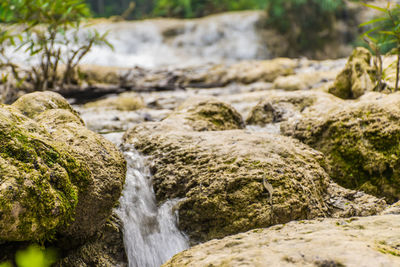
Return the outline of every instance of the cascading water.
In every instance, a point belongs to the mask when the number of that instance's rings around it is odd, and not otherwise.
[[[177,253],[188,248],[188,238],[178,230],[176,226],[176,214],[172,211],[173,207],[177,204],[178,200],[169,200],[161,206],[157,207],[155,196],[151,182],[151,177],[149,169],[145,164],[144,158],[132,147],[127,147],[124,153],[127,163],[127,171],[125,187],[120,202],[120,207],[117,212],[123,223],[124,241],[130,267],[158,267]]]
[[[83,63],[109,66],[130,67],[137,66],[151,68],[162,66],[184,66],[199,65],[209,63],[234,62],[240,60],[265,59],[270,56],[265,44],[257,30],[257,23],[265,19],[263,11],[246,11],[248,12],[226,13],[198,19],[185,20],[171,19],[154,19],[141,21],[119,22],[114,23],[104,22],[92,26],[100,32],[109,31],[108,40],[114,45],[114,51],[104,47],[94,47],[84,59]]]

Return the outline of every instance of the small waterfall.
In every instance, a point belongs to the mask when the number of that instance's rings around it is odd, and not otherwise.
[[[120,202],[120,207],[117,212],[124,225],[124,242],[129,262],[129,267],[158,267],[177,253],[182,251],[188,248],[188,238],[178,230],[176,226],[176,222],[177,214],[171,210],[178,202],[178,200],[169,200],[160,207],[157,207],[155,196],[151,183],[151,177],[149,168],[145,166],[144,158],[133,148],[129,147],[124,154],[127,161],[127,173],[125,187]]]
[[[114,51],[104,47],[94,47],[84,59],[84,63],[109,66],[130,67],[138,66],[148,68],[164,66],[177,66],[181,67],[211,63],[234,62],[241,60],[264,59],[270,57],[268,50],[257,30],[257,23],[265,19],[263,11],[246,11],[242,12],[224,13],[203,18],[186,20],[180,19],[152,19],[141,21],[129,21],[112,23],[108,21],[91,26],[101,32],[109,31],[108,40],[114,45]]]

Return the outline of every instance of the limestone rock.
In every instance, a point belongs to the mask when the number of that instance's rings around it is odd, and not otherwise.
[[[124,158],[114,145],[103,137],[89,130],[79,123],[64,120],[66,110],[47,110],[35,118],[42,125],[51,131],[53,141],[66,143],[68,153],[80,161],[86,163],[91,175],[85,191],[78,195],[79,203],[75,211],[75,219],[65,232],[65,234],[82,238],[94,234],[110,215],[113,207],[120,196],[125,178],[126,166]],[[53,123],[61,121],[65,123]]]
[[[0,105],[0,133],[1,137],[0,154],[0,240],[11,241],[39,241],[52,238],[57,233],[67,234],[75,239],[91,236],[102,226],[111,213],[112,208],[120,195],[125,175],[125,162],[122,156],[113,145],[102,137],[86,129],[81,120],[62,97],[54,93],[44,92],[26,95],[12,106]],[[30,118],[24,116],[21,112],[28,114]]]
[[[289,91],[303,90],[307,90],[317,86],[320,84],[325,83],[331,80],[334,80],[336,73],[335,71],[325,72],[321,72],[316,71],[312,72],[300,73],[298,74],[285,76],[281,76],[275,79],[273,83],[273,88]]]
[[[372,91],[375,87],[375,81],[372,74],[376,71],[371,65],[371,61],[372,55],[366,48],[359,47],[354,50],[342,72],[337,76],[333,86],[329,90],[329,92],[341,98],[346,99],[355,99],[359,97],[368,91]]]
[[[143,108],[144,107],[144,103],[142,98],[136,94],[134,93],[123,93],[115,97],[109,97],[105,99],[99,100],[94,102],[90,102],[85,105],[86,108],[95,108],[110,109],[114,109],[122,111],[132,111]]]
[[[164,121],[165,124],[173,123],[179,127],[177,124],[189,126],[193,131],[214,131],[223,130],[240,129],[244,128],[244,123],[240,114],[231,106],[215,98],[209,97],[194,97],[187,100],[178,107],[176,111],[167,117]]]
[[[281,92],[272,90],[267,94],[263,95],[261,100],[259,102],[251,111],[246,120],[246,123],[254,125],[264,126],[269,123],[272,123],[286,121],[290,119],[297,119],[302,117],[304,113],[318,112],[332,110],[336,109],[342,105],[342,100],[324,92],[312,91],[290,92]]]
[[[396,266],[400,266],[400,252],[399,248],[400,238],[400,215],[386,215],[361,218],[339,219],[323,219],[311,221],[303,221],[293,222],[283,225],[278,225],[265,229],[258,229],[225,238],[221,240],[213,240],[197,246],[176,255],[162,267],[193,266],[300,266]]]
[[[323,216],[348,216],[365,214],[370,215],[382,211],[385,203],[373,197],[361,195],[339,187],[333,188],[326,172],[325,160],[322,154],[293,139],[282,136],[263,133],[253,133],[242,130],[207,131],[186,125],[184,120],[166,120],[160,122],[144,123],[133,127],[124,136],[124,145],[133,146],[152,160],[153,183],[156,196],[159,202],[174,198],[183,198],[177,208],[179,212],[179,227],[191,237],[193,242],[209,240],[259,227],[264,227],[293,220],[312,218]],[[342,207],[341,203],[347,203],[347,207]]]
[[[12,105],[18,109],[26,116],[30,118],[33,118],[43,112],[47,110],[54,109],[63,109],[67,110],[79,118],[79,116],[76,111],[72,109],[68,102],[60,95],[53,92],[47,91],[45,92],[36,92],[24,95],[15,101]]]
[[[90,175],[87,165],[71,156],[62,145],[56,144],[51,140],[51,136],[42,126],[21,114],[17,109],[8,106],[0,106],[0,182],[0,240],[12,241],[39,240],[51,238],[56,231],[66,226],[73,220],[76,207],[78,203],[78,195],[80,191],[85,191]],[[24,127],[29,124],[29,128]]]
[[[77,267],[96,266],[106,267],[111,266],[126,267],[128,266],[128,262],[123,243],[122,224],[121,222],[115,214],[113,214],[103,227],[89,240],[85,244],[78,248],[67,252],[67,256],[61,259],[55,266]]]
[[[324,112],[310,116],[306,116],[301,119],[290,129],[283,129],[284,133],[295,137],[314,148],[324,153],[332,167],[330,173],[332,178],[344,187],[362,190],[373,195],[386,198],[390,203],[400,199],[400,173],[398,156],[400,153],[399,149],[400,123],[400,94],[396,93],[389,96],[373,94],[364,98],[357,102],[350,103],[333,112]]]

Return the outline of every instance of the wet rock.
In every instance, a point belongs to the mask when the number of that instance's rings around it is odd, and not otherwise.
[[[124,181],[125,163],[123,158],[113,145],[100,136],[86,129],[81,120],[66,102],[57,94],[45,92],[26,95],[12,106],[4,105],[0,107],[0,132],[1,136],[0,157],[0,175],[1,179],[0,194],[0,240],[11,241],[41,241],[52,238],[57,234],[67,234],[76,239],[90,236],[100,228],[111,213],[111,209],[120,195]],[[31,117],[23,116],[22,111]],[[32,106],[32,111],[27,107]]]
[[[57,266],[76,267],[97,266],[105,266],[103,267],[111,266],[126,267],[128,266],[128,262],[123,242],[122,223],[114,213],[99,231],[83,245],[81,247],[68,251],[64,251],[65,256],[54,265]]]
[[[349,58],[347,63],[344,69],[337,76],[333,86],[329,88],[329,92],[338,97],[345,99],[355,99],[359,97],[368,91],[372,91],[376,87],[374,75],[376,71],[371,64],[372,54],[365,48],[359,47],[354,50],[352,54]]]
[[[340,187],[333,187],[325,170],[328,167],[322,154],[293,139],[282,136],[263,133],[253,133],[242,130],[219,130],[191,127],[185,124],[185,120],[166,120],[155,123],[143,123],[132,128],[124,135],[124,145],[133,144],[140,152],[150,157],[153,163],[151,168],[156,196],[159,202],[174,198],[184,198],[177,206],[179,213],[179,227],[191,237],[193,242],[209,240],[259,227],[264,227],[293,220],[312,218],[323,216],[346,216],[366,214],[370,215],[382,211],[385,206],[385,202],[364,194],[358,195]],[[348,206],[342,207],[338,203],[346,202]],[[189,101],[184,107],[190,111]]]
[[[299,120],[293,127],[281,128],[285,134],[291,135],[325,154],[331,166],[330,175],[337,182],[347,188],[358,189],[377,196],[386,198],[389,203],[400,199],[399,161],[399,146],[400,94],[385,95],[373,93],[372,95],[363,97],[359,102],[350,103],[335,111],[315,113],[314,116],[306,116]]]
[[[329,219],[293,222],[283,225],[278,225],[265,229],[257,229],[244,233],[227,237],[221,240],[213,240],[197,246],[176,255],[162,266],[206,266],[210,265],[217,266],[396,266],[400,265],[400,252],[399,248],[400,238],[400,215],[386,215],[361,218],[339,219]]]

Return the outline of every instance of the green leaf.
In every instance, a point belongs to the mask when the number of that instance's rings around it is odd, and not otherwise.
[[[380,11],[384,13],[388,14],[388,9],[383,8],[373,5],[364,3],[360,3],[363,5],[370,8]]]
[[[372,19],[372,20],[365,22],[359,25],[359,27],[361,27],[372,24],[383,21],[385,21],[389,20],[389,19],[385,17],[381,17],[381,18]]]

